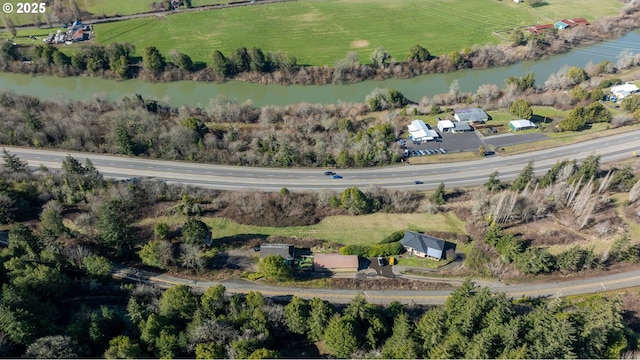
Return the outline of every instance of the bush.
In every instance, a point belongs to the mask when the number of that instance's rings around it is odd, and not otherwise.
[[[397,242],[401,240],[404,236],[405,231],[404,230],[400,230],[392,233],[379,242],[379,244],[387,244]]]
[[[348,245],[340,248],[339,253],[343,255],[355,255],[366,258],[373,257],[381,257],[394,255],[398,255],[403,252],[403,246],[398,242],[394,242],[387,244],[377,244],[369,246],[363,245]]]

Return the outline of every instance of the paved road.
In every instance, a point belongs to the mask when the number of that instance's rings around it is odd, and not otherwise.
[[[640,130],[587,141],[580,143],[510,156],[492,156],[477,160],[453,163],[417,165],[403,165],[381,168],[336,170],[344,179],[336,179],[323,175],[323,169],[285,169],[227,166],[156,160],[140,157],[127,157],[26,148],[4,147],[11,153],[17,154],[20,158],[27,161],[31,167],[46,166],[51,169],[59,169],[64,156],[70,155],[80,160],[90,158],[98,170],[106,176],[121,179],[136,177],[152,177],[172,183],[181,183],[200,187],[227,190],[236,190],[250,188],[273,191],[286,187],[291,190],[309,190],[332,189],[338,191],[354,186],[364,187],[370,185],[392,188],[434,189],[443,181],[448,188],[478,185],[484,183],[491,172],[499,170],[501,180],[511,180],[515,178],[530,159],[535,160],[536,175],[542,175],[557,161],[564,158],[581,160],[594,152],[601,155],[601,161],[605,162],[630,158],[632,151],[640,151]],[[423,185],[414,185],[415,180],[424,181]]]
[[[398,290],[369,290],[365,291],[355,290],[283,287],[269,286],[243,280],[231,280],[218,282],[198,281],[142,271],[131,268],[120,268],[114,272],[114,278],[127,279],[137,282],[150,282],[165,287],[182,284],[201,289],[205,289],[214,285],[221,284],[226,287],[228,293],[246,293],[250,291],[258,291],[267,296],[296,296],[308,299],[316,297],[335,303],[349,303],[358,293],[362,292],[370,303],[377,304],[387,304],[393,301],[398,301],[404,304],[443,304],[451,291],[420,291]],[[476,281],[476,284],[490,288],[492,292],[504,292],[511,297],[518,298],[525,296],[531,297],[548,296],[563,296],[588,294],[640,286],[640,269],[616,274],[607,274],[586,279],[510,285],[497,282]],[[450,280],[436,279],[440,282],[445,281],[455,284],[459,284],[461,280]]]

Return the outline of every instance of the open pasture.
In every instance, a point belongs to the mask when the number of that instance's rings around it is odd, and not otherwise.
[[[420,44],[436,55],[478,44],[494,43],[501,40],[491,32],[542,22],[551,12],[559,18],[584,16],[590,19],[599,16],[615,14],[621,6],[616,0],[603,0],[597,13],[593,7],[583,7],[581,0],[571,0],[558,4],[552,3],[535,9],[509,1],[481,0],[474,1],[456,0],[404,0],[400,1],[374,0],[346,1],[341,0],[302,0],[292,2],[180,14],[96,25],[97,40],[102,43],[127,42],[136,45],[139,55],[144,47],[155,45],[165,54],[174,48],[188,54],[196,61],[209,62],[214,51],[219,50],[227,55],[239,47],[259,47],[266,52],[279,50],[296,57],[301,64],[316,65],[332,65],[351,51],[358,52],[361,62],[368,62],[374,48],[382,46],[397,60],[402,60],[408,55],[411,45]],[[594,10],[593,15],[584,14],[590,9]],[[574,4],[573,10],[567,3]]]

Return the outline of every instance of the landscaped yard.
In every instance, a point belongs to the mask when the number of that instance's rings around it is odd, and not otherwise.
[[[357,51],[362,62],[369,62],[370,55],[376,47],[383,46],[393,56],[400,60],[406,57],[411,46],[419,43],[435,54],[441,54],[473,45],[500,41],[491,31],[529,25],[537,22],[543,13],[558,9],[557,18],[586,16],[584,7],[575,5],[584,3],[578,0],[564,1],[575,6],[574,10],[563,10],[554,3],[533,10],[525,5],[506,1],[480,0],[476,1],[454,0],[411,0],[395,1],[379,0],[357,1],[333,1],[302,0],[293,2],[173,15],[164,17],[140,19],[96,25],[97,40],[103,43],[117,41],[135,44],[139,54],[144,47],[155,45],[165,54],[174,48],[190,55],[194,60],[209,62],[215,49],[227,54],[240,47],[261,47],[265,52],[281,50],[298,58],[299,63],[315,65],[332,64],[350,51]],[[620,5],[616,0],[604,0],[595,15],[615,14]]]
[[[439,231],[465,234],[465,224],[452,213],[424,214],[426,213],[400,214],[377,213],[363,216],[333,216],[325,219],[316,225],[280,228],[245,225],[221,218],[201,218],[211,228],[214,239],[246,234],[265,235],[272,235],[331,241],[346,245],[354,244],[359,245],[368,245],[377,243],[394,231],[409,229],[420,231]],[[187,219],[183,216],[171,216],[146,219],[140,222],[141,225],[154,224],[158,222],[164,222],[170,225],[177,226],[182,225]]]

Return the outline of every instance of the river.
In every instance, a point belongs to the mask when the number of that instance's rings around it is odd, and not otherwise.
[[[424,97],[448,92],[450,85],[454,80],[458,80],[461,92],[475,92],[480,84],[495,84],[502,87],[506,78],[512,76],[522,76],[529,72],[536,73],[536,83],[541,84],[553,73],[558,71],[564,65],[583,67],[590,62],[597,63],[607,59],[615,64],[617,56],[624,50],[628,49],[635,53],[640,52],[640,30],[636,30],[620,38],[573,50],[567,53],[550,57],[539,61],[527,61],[508,66],[488,69],[466,70],[443,74],[430,74],[408,79],[389,79],[381,81],[367,81],[353,84],[337,85],[291,85],[261,84],[230,81],[222,84],[190,81],[184,81],[165,83],[149,83],[138,80],[127,80],[121,81],[84,77],[61,78],[52,76],[34,76],[22,74],[0,73],[0,89],[8,89],[20,94],[27,94],[47,99],[66,98],[80,100],[100,95],[115,99],[140,94],[146,98],[158,99],[173,106],[206,106],[213,97],[224,96],[236,99],[241,102],[250,101],[254,106],[275,105],[285,105],[303,102],[316,103],[361,102],[375,88],[396,88],[410,99],[417,101]]]

